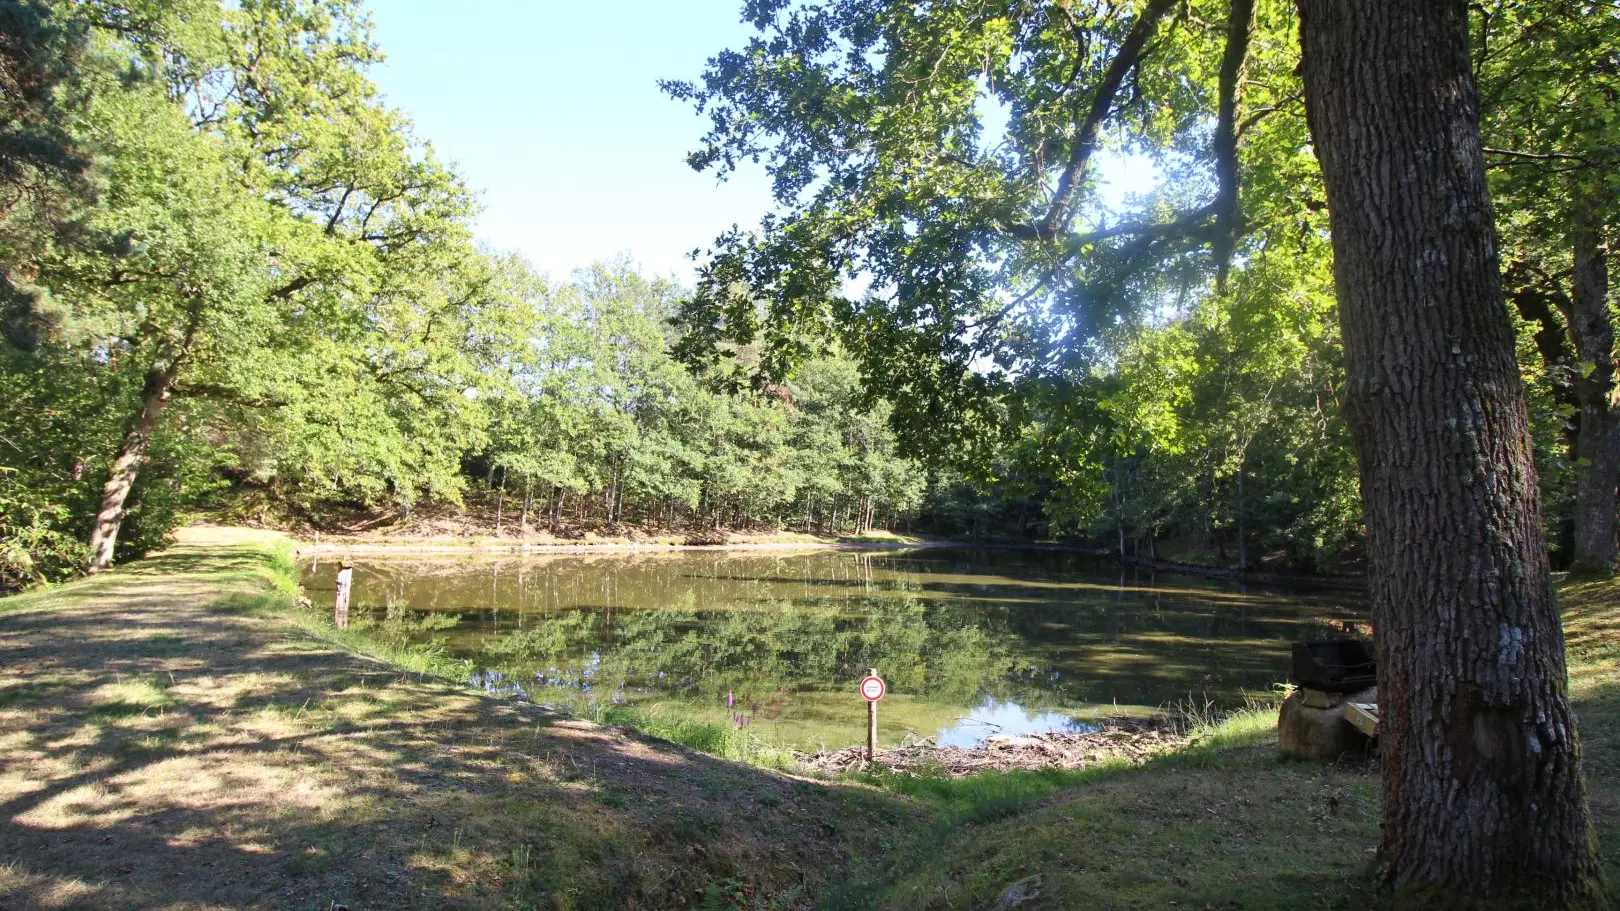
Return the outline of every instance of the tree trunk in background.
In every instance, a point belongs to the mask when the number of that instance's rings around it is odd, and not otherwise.
[[[1246,537],[1247,533],[1244,518],[1244,505],[1243,498],[1244,490],[1243,479],[1244,471],[1241,463],[1236,474],[1234,510],[1238,553],[1238,570],[1248,570],[1248,558]]]
[[[179,364],[171,362],[149,368],[143,385],[140,411],[124,437],[104,484],[99,507],[89,541],[90,552],[87,571],[93,573],[111,567],[128,496],[148,453],[152,435],[163,412],[172,397]]]
[[[1346,415],[1357,451],[1369,553],[1368,584],[1376,630],[1385,800],[1381,858],[1396,886],[1398,903],[1421,907],[1604,908],[1566,680],[1563,636],[1548,567],[1526,409],[1504,300],[1467,49],[1467,8],[1464,0],[1299,0],[1306,111],[1327,189],[1346,365]]]
[[[504,489],[506,481],[506,471],[503,465],[500,472],[501,475],[498,490],[497,501],[497,509],[495,535],[499,536],[502,532],[502,526],[504,499]]]
[[[1112,496],[1116,522],[1117,551],[1120,558],[1124,558],[1126,554],[1126,537],[1125,520],[1123,512],[1123,500],[1122,485],[1119,466],[1116,462],[1112,480]]]
[[[1620,485],[1620,425],[1611,400],[1615,388],[1614,335],[1607,302],[1608,276],[1601,235],[1591,207],[1579,214],[1573,237],[1574,262],[1572,312],[1566,315],[1579,364],[1574,379],[1574,390],[1581,410],[1575,446],[1577,481],[1574,509],[1574,553],[1571,569],[1578,572],[1610,573],[1616,560],[1617,489]]]

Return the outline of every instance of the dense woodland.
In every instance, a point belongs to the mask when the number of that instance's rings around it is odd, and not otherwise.
[[[0,555],[7,586],[58,578],[149,550],[188,512],[204,509],[322,529],[361,515],[408,517],[471,505],[502,533],[638,527],[859,533],[873,527],[958,537],[1072,539],[1138,556],[1321,572],[1356,567],[1362,533],[1355,463],[1340,407],[1344,382],[1323,211],[1298,117],[1267,116],[1296,104],[1281,72],[1244,127],[1245,154],[1268,157],[1265,179],[1244,185],[1245,235],[1216,282],[1213,262],[1135,242],[1085,248],[1093,279],[1066,288],[1049,267],[1020,263],[1007,295],[985,297],[981,314],[951,313],[955,337],[897,336],[893,307],[938,306],[925,286],[906,304],[873,290],[838,322],[771,321],[772,283],[829,281],[757,238],[724,237],[697,295],[619,263],[590,265],[565,281],[537,275],[520,259],[475,245],[473,195],[366,78],[379,53],[357,4],[154,2],[144,4],[5,2],[4,214],[0,232],[4,328],[0,408]],[[1479,60],[1506,245],[1510,294],[1518,315],[1555,561],[1573,556],[1578,464],[1620,472],[1620,455],[1592,441],[1611,423],[1606,320],[1580,316],[1607,292],[1576,299],[1575,242],[1602,244],[1607,223],[1572,233],[1597,156],[1611,138],[1582,119],[1599,92],[1561,99],[1537,90],[1607,51],[1607,35],[1547,35],[1573,52],[1542,54],[1535,25],[1504,5],[1478,23],[1511,39]],[[1115,137],[1134,151],[1207,143],[1208,122],[1174,118],[1172,97]],[[711,308],[743,280],[762,292],[727,322]],[[946,157],[935,163],[941,193],[985,176]],[[810,252],[813,203],[781,239]],[[1030,309],[1038,295],[1091,299],[1070,312]],[[1257,39],[1248,66],[1278,68],[1279,50]],[[1130,266],[1144,255],[1175,265],[1145,278]],[[1139,204],[1170,208],[1191,183]],[[792,184],[783,198],[822,199]],[[711,104],[737,88],[717,81]]]
[[[727,390],[670,358],[680,290],[618,264],[588,267],[564,284],[539,277],[519,259],[480,249],[472,242],[473,197],[398,112],[382,105],[364,70],[378,58],[363,11],[352,4],[4,4],[5,160],[3,404],[0,408],[0,536],[8,585],[59,578],[151,549],[186,512],[203,508],[322,527],[333,517],[453,507],[468,499],[491,508],[501,529],[577,527],[581,523],[856,531],[915,517],[927,483],[918,462],[900,456],[882,401],[863,396],[853,367],[834,350],[767,392]]]
[[[708,120],[690,164],[719,174],[760,165],[773,177],[777,211],[715,240],[689,290],[603,263],[559,281],[474,242],[475,197],[366,77],[381,53],[353,0],[0,0],[0,570],[7,588],[93,571],[156,546],[188,512],[205,509],[321,528],[352,515],[407,516],[474,506],[504,533],[638,527],[858,532],[881,526],[946,535],[1080,540],[1128,555],[1319,571],[1364,567],[1379,635],[1380,681],[1402,697],[1387,723],[1385,863],[1397,883],[1493,900],[1516,889],[1562,908],[1600,904],[1548,564],[1607,573],[1615,561],[1620,456],[1610,272],[1620,182],[1620,19],[1611,5],[1555,0],[1463,2],[1219,0],[749,2],[743,14],[758,36],[663,90]],[[1153,164],[1155,188],[1120,200],[1104,193],[1097,162],[1126,154]],[[1477,757],[1461,779],[1420,756]]]

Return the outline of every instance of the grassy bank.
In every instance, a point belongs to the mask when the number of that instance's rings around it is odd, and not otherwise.
[[[926,807],[872,789],[824,785],[481,694],[431,676],[441,659],[399,649],[360,630],[340,634],[292,606],[285,553],[265,534],[214,530],[143,562],[87,581],[0,602],[0,908],[296,908],[570,908],[797,907],[848,868],[851,857],[873,854],[929,820]]]
[[[1378,841],[1379,787],[1375,768],[1284,762],[1275,752],[1274,713],[1259,708],[1206,725],[1190,746],[1143,764],[963,777],[869,774],[827,783],[781,773],[792,757],[740,731],[608,707],[595,719],[571,719],[467,689],[463,663],[405,644],[408,630],[377,626],[336,631],[324,613],[294,607],[295,575],[285,540],[269,533],[216,529],[193,533],[175,549],[112,574],[0,601],[0,907],[351,908],[993,908],[1011,888],[1040,908],[1369,908],[1384,901],[1370,853]],[[1612,886],[1620,881],[1620,586],[1604,582],[1565,587],[1573,687],[1581,717],[1592,802]]]
[[[1376,766],[1362,764],[1327,766],[1286,760],[1275,749],[1275,712],[1251,710],[1213,725],[1190,748],[1132,768],[1108,768],[1048,777],[996,784],[907,782],[895,789],[948,809],[967,824],[939,829],[890,854],[828,897],[828,908],[932,909],[994,907],[1010,886],[1039,884],[1042,908],[1362,909],[1383,907],[1388,902],[1374,866],[1381,798]],[[1620,905],[1620,580],[1566,584],[1561,593],[1569,646],[1571,690],[1579,718],[1590,802],[1611,899]],[[1028,799],[1008,799],[1008,792],[1021,788]]]

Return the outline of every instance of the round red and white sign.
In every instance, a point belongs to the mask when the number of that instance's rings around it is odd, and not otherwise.
[[[860,687],[861,694],[868,701],[875,702],[883,698],[886,692],[886,685],[880,677],[874,676],[868,676],[862,680]]]

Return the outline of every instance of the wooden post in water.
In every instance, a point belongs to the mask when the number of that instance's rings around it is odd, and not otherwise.
[[[868,725],[866,759],[868,763],[874,762],[877,745],[877,699],[868,699]],[[872,677],[877,677],[876,669],[870,669],[868,674]]]
[[[335,623],[338,628],[347,628],[349,624],[349,606],[353,571],[352,562],[346,559],[340,562],[336,585],[335,616]]]

